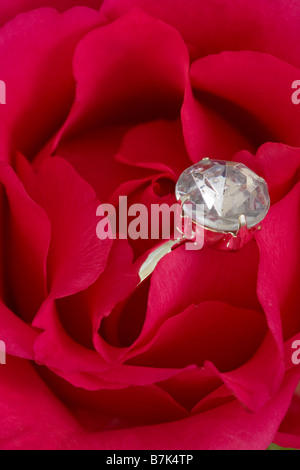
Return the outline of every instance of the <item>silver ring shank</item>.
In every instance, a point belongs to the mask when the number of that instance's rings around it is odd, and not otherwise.
[[[144,262],[139,269],[139,273],[140,283],[142,282],[151,275],[160,260],[178,246],[188,241],[185,237],[173,240],[169,240],[161,245],[150,253]]]

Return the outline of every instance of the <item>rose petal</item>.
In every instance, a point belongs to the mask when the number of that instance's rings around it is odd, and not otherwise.
[[[289,448],[300,449],[300,428],[299,424],[300,408],[299,385],[298,386],[292,400],[292,402],[286,415],[281,425],[274,441],[278,445],[285,448]]]
[[[9,309],[0,300],[0,339],[5,342],[7,354],[33,360],[34,356],[34,349],[33,351],[34,342],[37,336],[37,332],[23,321]]]
[[[91,390],[124,388],[124,385],[116,380],[109,381],[100,373],[107,370],[108,366],[101,357],[93,350],[88,349],[77,343],[66,333],[61,324],[53,301],[47,300],[42,307],[37,318],[35,319],[34,326],[44,331],[37,337],[34,346],[34,359],[38,364],[47,366],[51,370],[75,386]]]
[[[264,141],[270,140],[282,142],[294,146],[300,146],[298,123],[300,118],[300,108],[292,104],[291,97],[291,85],[299,73],[298,69],[278,59],[268,55],[250,51],[243,51],[239,52],[225,52],[221,54],[206,57],[195,62],[191,69],[191,81],[194,89],[221,99],[219,103],[219,112],[224,113],[229,120],[233,119],[245,135],[254,136],[256,140],[259,130]],[[231,103],[239,107],[236,110],[230,111]],[[239,108],[248,113],[240,115]],[[253,116],[257,121],[257,125],[253,126]],[[228,102],[230,109],[225,110]],[[211,104],[215,106],[218,100],[215,104],[213,99]],[[247,115],[252,119],[247,119]]]
[[[40,373],[50,387],[70,409],[88,431],[98,432],[105,430],[111,430],[130,427],[145,424],[150,425],[154,423],[166,422],[184,418],[188,416],[187,411],[178,404],[168,393],[157,386],[133,387],[128,387],[122,390],[113,390],[89,391],[74,387],[50,373],[43,368]]]
[[[215,373],[202,367],[195,368],[183,371],[163,382],[159,382],[159,386],[165,390],[176,399],[176,401],[184,406],[187,410],[192,411],[194,407],[206,397],[216,390],[222,385],[222,381],[217,377]]]
[[[1,216],[4,222],[2,232],[2,243],[4,247],[2,264],[5,299],[13,311],[25,320],[30,322],[38,310],[46,295],[46,261],[50,240],[50,224],[48,218],[43,209],[36,204],[27,194],[21,182],[9,165],[1,163],[0,168],[0,180],[6,193],[2,200]]]
[[[188,419],[160,425],[117,431],[113,433],[103,433],[93,436],[93,439],[86,439],[86,446],[97,446],[97,439],[101,436],[104,449],[113,449],[118,441],[118,449],[142,449],[149,448],[154,449],[167,450],[178,449],[178,441],[180,440],[180,450],[202,450],[245,450],[249,449],[265,450],[272,441],[280,423],[285,414],[298,378],[297,374],[293,373],[288,375],[280,391],[270,400],[266,406],[256,413],[249,413],[235,400],[216,408]]]
[[[178,441],[181,450],[212,449],[265,449],[273,440],[280,423],[286,412],[299,377],[297,369],[292,370],[287,376],[281,389],[262,410],[256,413],[246,412],[236,400],[189,418],[162,424],[112,431],[89,433],[83,429],[71,414],[45,385],[31,366],[23,360],[8,358],[11,363],[3,368],[0,386],[0,395],[5,398],[0,404],[1,432],[0,449],[111,449],[143,449],[178,450]]]
[[[116,158],[120,161],[124,161],[134,166],[153,169],[157,171],[173,173],[178,178],[182,171],[192,164],[187,154],[182,132],[181,122],[177,120],[175,121],[156,121],[137,126],[128,131],[125,136]]]
[[[94,189],[99,199],[103,202],[108,202],[113,193],[117,190],[120,185],[127,181],[142,179],[150,175],[150,171],[131,167],[116,160],[114,155],[118,154],[122,139],[128,127],[126,126],[113,126],[109,127],[105,127],[94,132],[90,132],[83,135],[73,136],[72,139],[63,141],[55,151],[55,154],[67,160],[77,171]],[[129,193],[124,191],[121,195],[126,195]]]
[[[188,76],[189,64],[188,56],[185,45],[177,31],[170,27],[150,17],[139,10],[135,10],[122,18],[105,27],[100,28],[87,35],[79,44],[74,55],[74,74],[77,84],[76,100],[73,109],[63,130],[64,138],[85,130],[97,127],[101,124],[131,123],[136,121],[153,119],[163,117],[171,118],[178,115],[183,98],[183,94]]]
[[[127,0],[104,0],[100,11],[112,18],[118,17],[134,7],[139,6],[152,15],[161,19],[167,23],[173,25],[183,36],[185,41],[189,46],[193,57],[198,57],[209,54],[218,53],[224,50],[252,50],[269,53],[298,66],[300,65],[299,25],[300,19],[300,6],[295,2],[288,3],[284,0],[277,0],[276,4],[263,0],[258,0],[254,3],[250,0],[217,0],[213,2],[199,2],[199,0],[176,0]]]
[[[178,248],[161,260],[152,275],[151,286],[149,294],[148,309],[144,327],[137,344],[140,347],[147,342],[167,319],[182,311],[189,305],[211,300],[225,302],[234,306],[256,310],[261,310],[256,297],[256,283],[258,256],[257,248],[255,243],[250,243],[239,252],[235,253],[221,252],[207,248],[197,251],[187,251],[184,246]]]
[[[10,144],[28,156],[33,157],[36,153],[62,124],[67,115],[74,98],[75,85],[72,70],[72,58],[75,47],[80,39],[94,27],[104,23],[103,17],[97,11],[82,7],[78,7],[61,14],[52,9],[43,8],[19,15],[2,28],[0,49],[1,61],[1,80],[5,81],[7,90],[7,104],[0,107],[0,118],[7,123],[10,134]]]
[[[1,421],[0,440],[0,446],[1,450],[24,449],[59,449],[76,447],[80,445],[78,439],[82,432],[81,428],[72,415],[55,396],[39,377],[34,368],[29,362],[8,356],[6,365],[1,368],[0,394],[2,398],[0,402],[0,417]]]
[[[69,336],[63,328],[59,320],[54,304],[47,301],[39,313],[38,320],[35,320],[34,325],[44,331],[40,333],[35,342],[34,347],[34,358],[37,363],[45,366],[73,385],[90,391],[103,390],[123,389],[131,385],[137,385],[142,386],[154,384],[161,381],[164,381],[179,374],[184,369],[178,368],[172,368],[142,367],[126,365],[120,363],[112,366],[106,362],[102,356],[93,350],[88,349],[77,343]],[[99,344],[98,350],[106,352],[108,346]]]
[[[289,448],[300,449],[300,435],[299,416],[300,410],[299,387],[299,383],[298,383],[289,408],[285,417],[281,424],[278,432],[274,441],[278,445],[285,448]],[[300,334],[298,333],[293,337],[288,340],[285,344],[286,362],[286,366],[287,370],[293,369],[297,369],[298,373],[300,373],[299,365],[292,362],[292,356],[295,351],[295,347],[292,347],[293,343],[300,340]]]
[[[15,16],[27,11],[36,9],[42,7],[52,7],[60,11],[64,11],[78,5],[82,5],[82,0],[43,0],[41,3],[41,0],[15,0],[12,2],[9,0],[2,0],[1,4],[0,13],[0,24],[3,24]],[[90,7],[96,9],[100,7],[102,0],[85,0],[84,3],[86,7]]]
[[[235,153],[242,149],[246,149],[255,152],[255,144],[251,140],[248,135],[244,135],[237,122],[231,122],[229,116],[233,114],[228,108],[228,104],[225,108],[225,112],[221,112],[224,107],[221,103],[214,104],[211,96],[206,96],[202,94],[200,99],[198,95],[194,96],[191,86],[187,86],[186,92],[181,114],[182,120],[183,131],[187,149],[193,162],[197,163],[201,158],[208,157],[230,160]],[[236,113],[238,117],[236,120],[241,121],[240,113]]]
[[[243,308],[236,308],[221,302],[210,301],[201,303],[197,306],[191,306],[181,313],[167,320],[153,339],[151,346],[145,352],[131,360],[129,363],[155,367],[184,367],[190,364],[196,364],[201,367],[206,360],[210,360],[219,368],[224,371],[232,370],[243,364],[253,355],[260,344],[266,331],[266,325],[264,317],[261,313]],[[226,335],[223,334],[226,329]]]
[[[284,197],[294,186],[300,179],[300,149],[287,146],[282,144],[272,143],[267,143],[259,148],[255,156],[245,151],[240,152],[233,157],[234,160],[243,163],[265,179],[268,185],[271,201],[274,204]]]
[[[235,370],[225,373],[220,373],[218,369],[211,363],[206,363],[205,367],[216,374],[224,383],[227,387],[241,403],[251,410],[256,412],[264,406],[267,402],[279,389],[281,385],[284,373],[283,361],[273,337],[269,332],[261,346],[250,360],[245,362],[242,366]]]
[[[106,370],[110,367],[107,363],[93,348],[88,349],[73,338],[63,326],[57,310],[57,304],[50,299],[44,303],[34,324],[43,330],[35,344],[35,358],[38,363],[46,365],[64,378],[77,386],[89,389],[110,388],[118,388],[118,380],[112,379],[109,385],[107,378],[101,378],[101,372]],[[94,284],[86,291],[81,293],[85,299],[84,317],[82,321],[86,323],[85,328],[90,330],[89,343],[93,341],[93,332],[96,327],[96,333],[99,327],[98,316],[102,314],[100,309],[112,308],[128,287],[136,284],[136,274],[129,271],[132,264],[132,254],[125,241],[114,243],[108,258],[106,268]],[[127,275],[124,280],[125,272]]]
[[[18,171],[29,193],[44,209],[48,216],[51,223],[51,242],[48,257],[48,282],[52,298],[64,297],[86,289],[94,282],[105,268],[112,240],[99,240],[96,235],[96,209],[99,204],[92,189],[75,171],[65,160],[56,157],[45,160],[39,171],[34,173],[24,159],[18,161]]]
[[[88,390],[111,389],[121,389],[130,385],[147,385],[168,379],[179,373],[182,369],[140,367],[124,365],[115,360],[120,354],[119,349],[111,346],[98,335],[99,318],[111,311],[113,307],[127,295],[127,291],[133,289],[137,282],[137,274],[132,265],[132,254],[125,241],[115,242],[111,251],[106,269],[94,285],[81,294],[81,299],[84,303],[83,312],[79,313],[83,318],[76,318],[76,322],[85,322],[83,329],[91,335],[87,342],[92,343],[92,328],[94,331],[94,342],[97,352],[93,348],[92,344],[87,347],[75,338],[71,327],[65,328],[57,309],[57,304],[50,298],[45,301],[34,322],[35,326],[42,330],[34,343],[35,361],[39,364],[45,365],[58,375],[74,385]],[[69,321],[74,321],[75,310],[72,317]],[[111,356],[114,358],[114,365],[111,364]]]
[[[264,222],[262,230],[256,234],[256,238],[260,251],[260,263],[258,277],[258,296],[263,307],[267,318],[269,327],[278,345],[279,350],[283,351],[282,334],[285,340],[297,333],[300,329],[299,308],[300,303],[299,292],[300,271],[299,267],[300,251],[299,243],[300,227],[299,207],[300,201],[300,186],[299,182],[286,197],[272,207]]]

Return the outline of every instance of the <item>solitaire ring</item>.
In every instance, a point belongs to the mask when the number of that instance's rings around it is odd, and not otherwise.
[[[236,251],[240,249],[253,238],[255,232],[262,228],[262,222],[270,209],[270,197],[266,181],[242,163],[204,158],[198,163],[185,170],[178,179],[175,190],[176,199],[180,205],[180,222],[178,226],[178,231],[182,236],[164,242],[146,255],[145,259],[139,269],[139,277],[141,282],[151,275],[157,264],[163,257],[184,243],[197,243],[197,235],[202,234],[198,239],[203,240],[203,244],[211,246],[217,249],[229,251]],[[192,233],[187,237],[182,229],[182,223],[189,222],[192,227]]]

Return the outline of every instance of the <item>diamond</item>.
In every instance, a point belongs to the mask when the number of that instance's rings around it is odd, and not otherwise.
[[[176,186],[176,200],[189,200],[183,204],[184,214],[194,220],[197,224],[214,231],[236,233],[239,228],[239,216],[245,215],[248,228],[255,227],[265,218],[270,206],[270,199],[267,184],[264,179],[260,177],[242,163],[205,159],[185,170],[181,175]],[[196,209],[202,207],[202,211]]]

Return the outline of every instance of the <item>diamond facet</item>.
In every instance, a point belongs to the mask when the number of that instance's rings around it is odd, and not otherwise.
[[[220,232],[237,232],[239,228],[239,217],[243,214],[246,218],[248,228],[254,227],[264,219],[270,207],[270,200],[266,181],[241,163],[226,161],[205,159],[185,170],[181,175],[176,186],[176,200],[185,200],[188,196],[188,201],[183,206],[184,214],[194,220],[197,224],[209,229]],[[197,210],[197,205],[203,205],[204,213]]]

